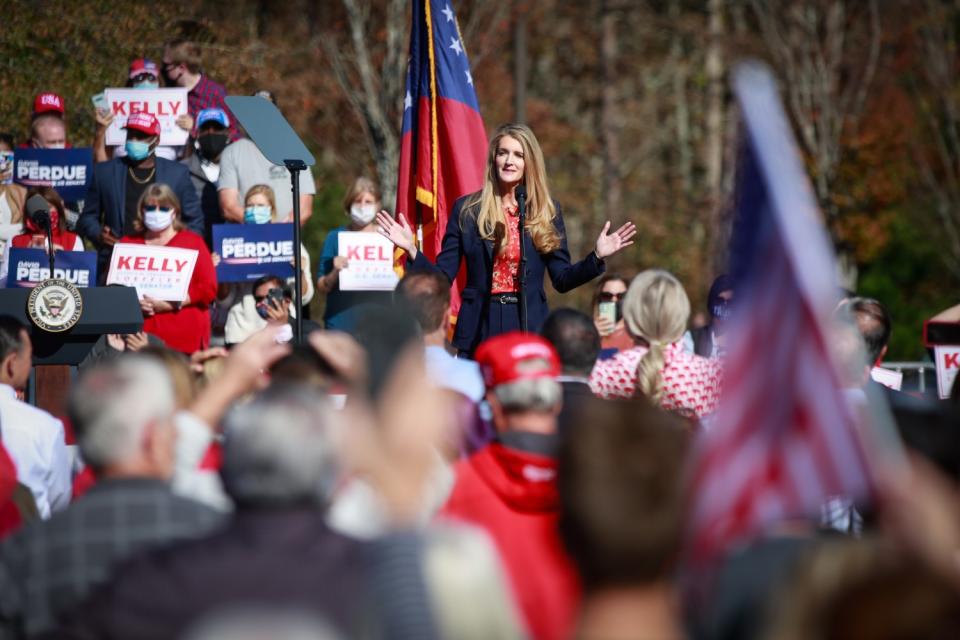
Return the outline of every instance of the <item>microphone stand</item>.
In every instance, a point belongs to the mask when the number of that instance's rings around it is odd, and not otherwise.
[[[524,332],[528,331],[526,296],[526,274],[525,235],[526,199],[526,192],[525,188],[518,188],[516,195],[518,206],[519,263],[518,278],[519,289],[518,294],[518,307],[520,319],[520,329]]]
[[[47,216],[45,227],[47,239],[47,247],[49,266],[49,278],[54,278],[55,250],[52,238],[52,220]]]
[[[295,345],[303,345],[303,324],[302,320],[303,312],[302,290],[301,237],[300,223],[301,219],[300,202],[299,173],[307,169],[306,165],[303,161],[285,159],[284,163],[291,175],[293,203],[293,212],[294,216],[293,225],[294,232],[295,270],[294,278],[295,282],[295,307],[296,312],[295,325]]]

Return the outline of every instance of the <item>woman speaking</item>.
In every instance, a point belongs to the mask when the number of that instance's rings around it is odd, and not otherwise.
[[[521,241],[518,226],[518,187],[523,187],[526,195],[526,215],[523,238],[526,266],[524,287],[528,331],[538,331],[548,312],[543,284],[544,270],[548,272],[554,288],[562,294],[585,283],[604,272],[604,259],[631,244],[636,231],[630,222],[609,234],[610,221],[605,224],[591,253],[579,262],[571,264],[560,207],[550,197],[541,147],[529,126],[506,123],[498,128],[491,139],[486,176],[482,190],[458,199],[452,209],[435,266],[416,248],[413,231],[401,212],[395,221],[383,211],[376,216],[380,232],[408,254],[414,268],[438,268],[453,282],[463,259],[466,263],[467,284],[461,293],[462,302],[452,344],[461,355],[471,355],[479,343],[489,337],[521,328],[519,303],[521,290],[520,267]]]

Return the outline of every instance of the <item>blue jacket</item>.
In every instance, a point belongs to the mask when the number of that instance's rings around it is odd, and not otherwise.
[[[108,225],[116,236],[133,233],[132,229],[123,229],[126,184],[128,168],[127,162],[120,157],[94,165],[93,177],[84,204],[84,208],[77,221],[76,230],[83,237],[89,240],[98,248],[100,265],[109,261],[111,247],[101,247],[99,241],[102,225]],[[173,190],[181,204],[181,220],[188,228],[202,236],[204,231],[203,215],[196,191],[191,181],[189,170],[185,165],[157,157],[155,183],[165,183]]]
[[[472,353],[480,342],[488,337],[487,323],[492,279],[494,242],[481,238],[476,219],[476,208],[464,210],[463,206],[469,195],[457,200],[449,217],[440,252],[434,265],[420,251],[411,264],[414,269],[439,269],[451,282],[456,278],[462,260],[465,261],[467,282],[461,294],[462,301],[452,343],[458,350]],[[523,239],[526,258],[526,298],[528,329],[537,333],[549,312],[543,285],[545,270],[549,275],[553,286],[559,293],[565,293],[604,273],[605,265],[593,252],[577,263],[571,263],[560,206],[555,203],[557,211],[555,223],[561,239],[561,247],[546,255],[537,251],[529,234],[525,232]]]

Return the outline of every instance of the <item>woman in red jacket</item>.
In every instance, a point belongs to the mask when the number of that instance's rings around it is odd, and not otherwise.
[[[181,209],[180,202],[170,187],[160,182],[147,187],[139,202],[134,227],[135,233],[119,240],[124,243],[153,245],[197,250],[198,255],[186,298],[182,301],[166,301],[144,296],[140,302],[145,320],[144,331],[163,340],[169,348],[188,354],[208,347],[210,342],[210,319],[209,308],[215,298],[217,285],[215,270],[211,255],[202,237],[184,227],[180,219]]]

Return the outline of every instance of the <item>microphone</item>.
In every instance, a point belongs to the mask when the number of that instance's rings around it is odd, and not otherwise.
[[[515,197],[517,201],[518,205],[519,213],[522,215],[525,211],[525,206],[527,195],[526,186],[521,184],[516,187],[515,192]]]
[[[34,225],[40,229],[47,230],[50,226],[50,218],[49,211],[51,205],[42,196],[35,194],[26,201],[25,212],[27,217]]]

